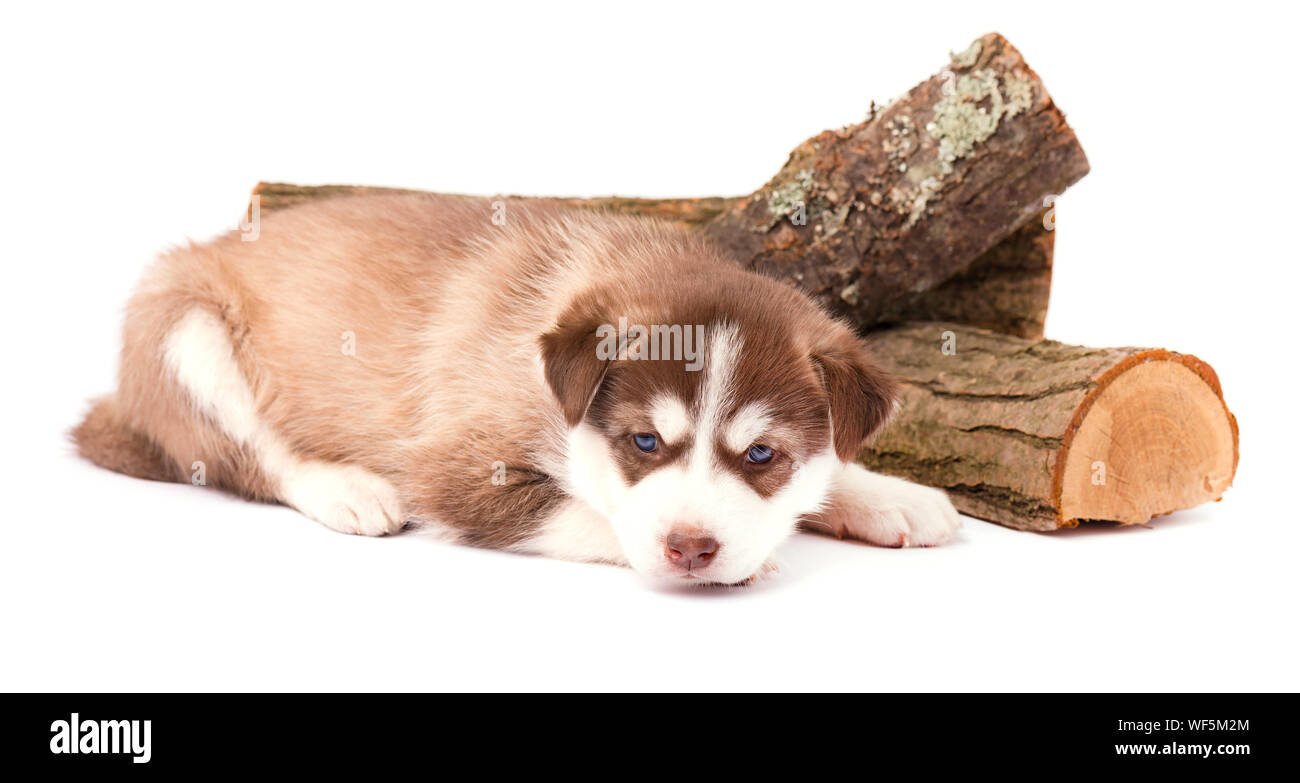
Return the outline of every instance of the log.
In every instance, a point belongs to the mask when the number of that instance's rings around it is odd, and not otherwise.
[[[796,283],[835,312],[845,314],[866,330],[882,320],[899,301],[942,284],[1036,216],[1070,185],[1088,172],[1088,162],[1074,135],[1043,86],[1014,47],[996,33],[978,39],[945,69],[858,125],[817,135],[794,150],[780,172],[755,193],[730,206],[707,227],[711,236],[754,269]]]
[[[977,259],[966,269],[933,288],[901,298],[885,308],[880,321],[885,324],[912,321],[949,321],[1030,339],[1042,339],[1049,301],[1055,232],[1044,228],[1047,212],[1037,220],[1027,223]]]
[[[740,198],[710,197],[654,199],[613,196],[590,198],[500,195],[487,198],[509,200],[540,201],[591,210],[603,210],[624,214],[661,219],[694,228],[706,225]],[[264,214],[288,208],[305,202],[351,195],[378,194],[428,194],[428,191],[370,186],[342,185],[322,185],[316,186],[269,182],[259,182],[252,193],[259,198],[259,210]],[[460,194],[438,194],[444,197],[469,198],[484,198]]]
[[[589,199],[547,198],[543,200],[676,221],[700,229],[747,267],[794,282],[833,312],[850,317],[864,331],[882,321],[924,317],[967,322],[1024,336],[1040,336],[1050,275],[1051,233],[1035,227],[1046,204],[1089,171],[1086,157],[1060,111],[1018,52],[1003,37],[993,33],[978,39],[941,72],[856,126],[821,133],[796,148],[778,174],[752,194],[740,198],[644,199],[613,197]],[[310,199],[365,192],[411,192],[352,186],[306,187],[263,182],[256,191],[264,213]],[[942,284],[965,271],[967,275],[946,288]],[[975,285],[972,297],[961,294]],[[1010,236],[1009,244],[992,250]]]
[[[1159,349],[1078,347],[1051,341],[1026,340],[956,324],[914,323],[873,332],[871,339],[876,359],[900,380],[900,412],[859,457],[866,467],[945,489],[962,513],[1021,529],[1043,531],[1075,526],[1082,521],[1110,521],[1130,525],[1221,497],[1234,478],[1238,457],[1238,431],[1212,367],[1195,357]]]

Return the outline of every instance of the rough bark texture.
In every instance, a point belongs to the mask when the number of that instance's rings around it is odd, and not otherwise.
[[[796,148],[781,171],[761,189],[725,210],[708,228],[711,236],[759,271],[792,280],[834,310],[849,315],[865,329],[877,323],[899,301],[943,283],[1039,213],[1062,191],[1089,171],[1087,161],[1073,133],[1041,83],[1012,46],[993,33],[977,40],[967,51],[954,56],[951,66],[856,126],[820,134]]]
[[[1073,526],[1083,519],[1141,523],[1154,516],[1218,498],[1231,482],[1236,467],[1236,424],[1225,406],[1214,370],[1194,357],[1140,348],[1092,348],[1021,339],[954,324],[915,323],[872,333],[874,356],[902,382],[899,414],[860,456],[865,466],[945,489],[962,512],[1021,529],[1048,530]],[[1148,365],[1166,368],[1157,384],[1140,377]],[[1123,393],[1110,399],[1104,393],[1123,384]],[[1090,480],[1089,471],[1101,471],[1101,484]],[[1074,447],[1087,450],[1069,459]]]
[[[885,309],[880,318],[885,324],[911,321],[949,321],[1030,339],[1043,337],[1050,292],[1055,232],[1044,227],[1045,214],[1032,220],[979,257],[966,269],[931,289],[902,297]]]
[[[618,213],[657,218],[694,227],[705,225],[714,219],[739,198],[712,197],[657,199],[620,197],[616,196],[588,198],[555,197],[494,196],[501,199],[542,201],[595,210],[606,210]],[[259,197],[260,210],[264,214],[309,201],[351,195],[386,193],[420,194],[427,191],[367,186],[337,185],[305,186],[283,183],[262,182],[255,187],[253,194]],[[459,196],[462,194],[441,194],[447,196]]]

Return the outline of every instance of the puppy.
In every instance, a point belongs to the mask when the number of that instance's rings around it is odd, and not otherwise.
[[[411,195],[349,197],[303,205],[266,217],[254,242],[236,232],[165,254],[147,273],[127,308],[118,390],[97,402],[73,435],[81,454],[102,466],[134,476],[215,486],[252,499],[284,503],[338,532],[379,536],[420,524],[464,543],[564,558],[624,564],[658,577],[738,584],[770,570],[773,551],[799,525],[890,547],[941,544],[960,524],[942,492],[867,472],[853,461],[865,439],[884,423],[893,406],[893,381],[873,363],[862,340],[792,287],[745,270],[695,235],[656,222],[559,208],[541,203]]]

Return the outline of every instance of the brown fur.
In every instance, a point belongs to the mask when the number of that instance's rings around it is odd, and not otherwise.
[[[176,465],[157,445],[137,432],[126,427],[117,415],[115,398],[107,397],[94,401],[86,417],[70,434],[81,455],[101,466],[133,477],[158,481],[178,481]]]
[[[598,361],[596,328],[624,317],[630,322],[645,324],[710,324],[724,321],[738,326],[746,348],[735,371],[735,401],[724,413],[729,417],[747,402],[766,402],[788,437],[775,445],[776,459],[762,466],[746,462],[743,451],[730,453],[725,465],[766,497],[781,487],[799,461],[808,458],[827,442],[828,410],[840,459],[853,460],[864,441],[887,420],[895,393],[894,381],[873,363],[860,339],[844,326],[825,317],[806,297],[783,284],[727,265],[721,267],[702,261],[690,266],[665,265],[650,288],[632,291],[620,286],[595,287],[579,296],[556,328],[542,339],[549,380],[571,425],[586,418],[607,433],[627,480],[633,483],[663,463],[686,457],[686,452],[666,443],[657,454],[646,455],[632,446],[631,435],[652,430],[647,412],[654,397],[667,394],[694,405],[705,373],[684,371],[684,361]],[[715,446],[716,454],[730,451],[720,440]]]
[[[245,447],[235,442],[195,407],[165,365],[161,345],[183,314],[200,307],[221,319],[261,417],[302,458],[361,466],[393,482],[412,516],[451,524],[471,543],[508,547],[524,539],[565,496],[559,481],[565,428],[589,416],[615,440],[644,425],[632,412],[655,390],[671,390],[690,403],[701,377],[669,361],[599,363],[594,354],[594,328],[620,318],[647,324],[736,323],[747,341],[737,399],[771,401],[789,437],[777,446],[782,459],[762,469],[744,463],[742,454],[728,453],[729,465],[763,495],[775,492],[801,455],[826,442],[829,409],[838,453],[848,460],[888,413],[893,386],[871,363],[857,337],[790,287],[741,270],[700,239],[657,223],[509,202],[506,226],[493,225],[488,201],[432,196],[365,196],[308,204],[266,217],[257,241],[243,242],[237,233],[169,252],[148,272],[128,306],[118,391],[98,404],[73,434],[82,455],[109,469],[157,480],[187,480],[193,461],[205,462],[208,483],[255,499],[276,500],[277,488]],[[625,473],[633,479],[645,464],[629,453]],[[355,356],[340,350],[346,331],[355,334]],[[507,466],[504,486],[490,481],[497,463]]]

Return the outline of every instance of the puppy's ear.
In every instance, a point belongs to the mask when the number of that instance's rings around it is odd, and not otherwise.
[[[813,353],[813,361],[819,368],[828,394],[834,445],[840,460],[847,462],[856,458],[865,440],[885,423],[892,412],[896,394],[896,383],[890,375],[875,364],[862,340],[846,334],[831,345]]]
[[[600,331],[613,328],[596,317],[571,310],[555,328],[540,337],[541,357],[547,382],[560,404],[569,428],[581,422],[607,371],[610,357],[603,357],[600,351],[603,342],[609,339]]]

